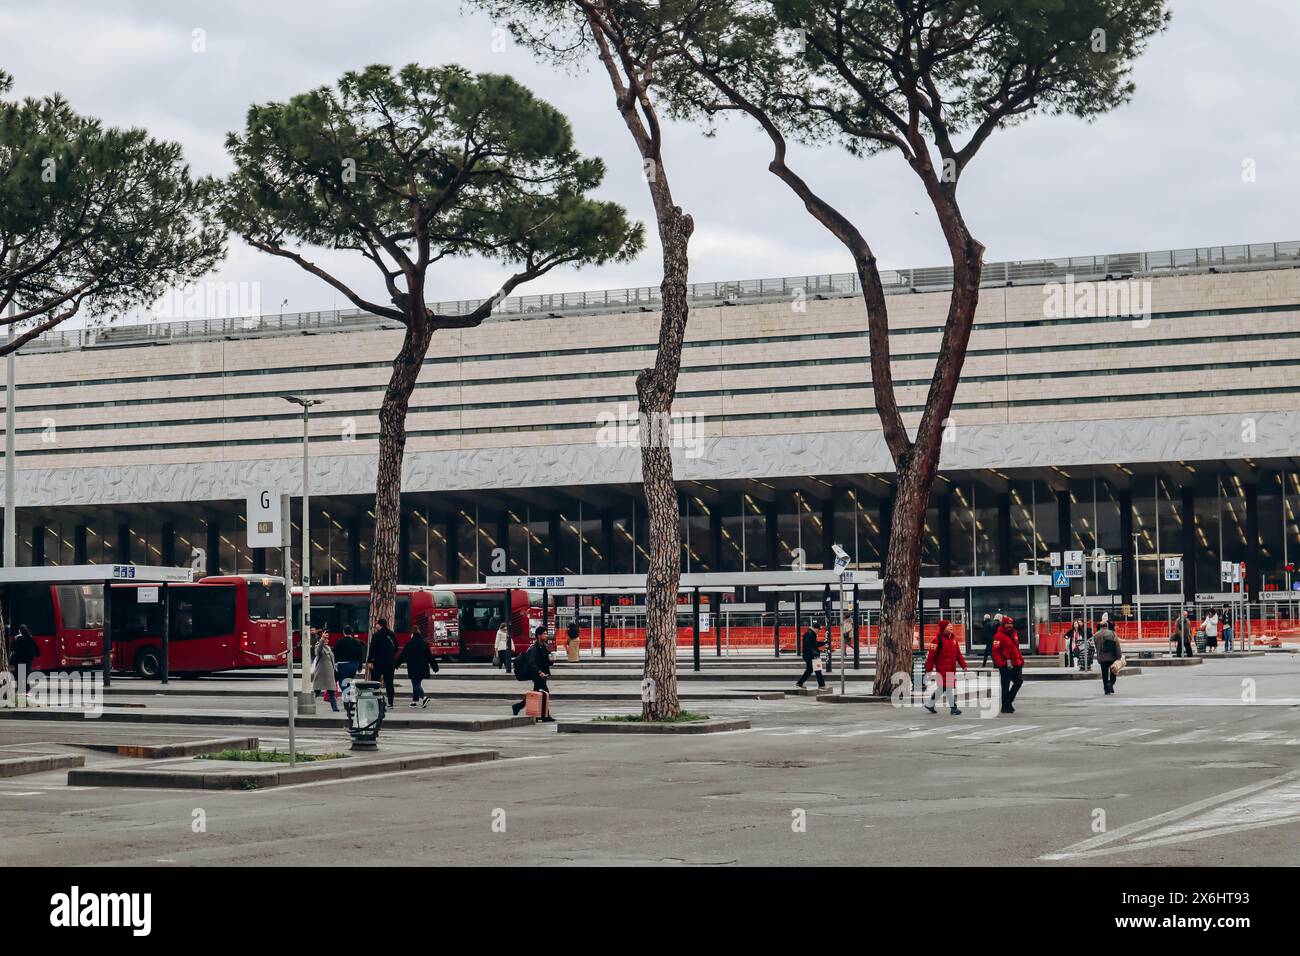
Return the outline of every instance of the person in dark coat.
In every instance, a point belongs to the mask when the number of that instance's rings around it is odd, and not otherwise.
[[[533,690],[543,692],[549,696],[548,679],[551,666],[550,652],[547,643],[547,629],[540,624],[535,630],[533,644],[514,660],[514,670],[516,679],[520,681],[532,680]],[[512,705],[512,711],[517,716],[526,705],[526,697]],[[546,722],[553,722],[554,718],[550,715],[548,706],[546,714],[540,719]]]
[[[1019,637],[1010,618],[1004,618],[994,641],[992,656],[995,664],[999,669],[1001,688],[1001,712],[1009,714],[1015,713],[1013,702],[1023,683],[1023,674],[1024,659],[1019,647]]]
[[[933,699],[923,706],[932,713],[937,713],[936,708],[940,693],[949,700],[951,714],[955,716],[962,714],[957,705],[956,687],[957,689],[956,670],[959,665],[964,672],[968,669],[955,636],[951,631],[951,623],[946,620],[940,620],[936,643],[927,656],[925,668],[926,672],[935,671],[937,676]]]
[[[819,688],[824,688],[826,684],[822,671],[814,669],[814,663],[819,657],[824,642],[820,641],[815,628],[809,627],[802,636],[801,656],[805,663],[805,670],[801,676],[796,682],[796,686],[802,688],[809,676],[815,674]]]
[[[999,629],[1001,615],[993,616],[985,612],[982,620],[981,629],[981,636],[984,646],[983,657],[981,667],[987,667],[993,644]]]
[[[1102,674],[1103,687],[1105,695],[1110,695],[1114,693],[1115,676],[1111,669],[1111,665],[1122,656],[1119,639],[1110,625],[1108,615],[1103,615],[1100,628],[1095,633],[1096,655]]]
[[[40,648],[26,625],[19,625],[14,640],[10,657],[10,662],[19,681],[19,692],[25,693],[27,689],[26,682],[30,677],[33,664],[40,655]]]
[[[405,664],[412,687],[412,696],[411,707],[419,706],[427,708],[429,698],[424,695],[422,688],[422,681],[428,678],[431,672],[436,673],[439,667],[420,628],[416,625],[411,638],[396,660],[396,665]]]
[[[364,644],[355,636],[350,625],[344,627],[344,634],[336,643],[333,648],[339,685],[356,677],[361,671],[364,665],[366,657],[366,649]]]
[[[394,703],[394,680],[397,658],[397,647],[395,634],[389,629],[386,620],[380,619],[378,623],[379,627],[371,636],[369,651],[369,661],[372,679],[381,681],[385,688],[388,705],[391,709]]]
[[[1175,657],[1183,657],[1185,653],[1188,658],[1194,656],[1193,640],[1193,628],[1186,609],[1180,612],[1179,618],[1175,623],[1173,638],[1176,648]]]

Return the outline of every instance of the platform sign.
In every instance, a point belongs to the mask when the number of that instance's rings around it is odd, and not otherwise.
[[[159,602],[159,586],[144,586],[137,589],[137,602],[142,604],[147,603],[151,603],[155,604]]]
[[[1065,571],[1054,570],[1052,573],[1052,584],[1054,588],[1070,588],[1069,579]]]
[[[1065,573],[1068,578],[1082,578],[1084,575],[1084,559],[1082,550],[1073,550],[1064,552]]]
[[[1234,562],[1221,561],[1221,583],[1233,583]]]
[[[1164,559],[1164,570],[1163,579],[1167,582],[1176,582],[1182,580],[1182,559],[1177,557],[1168,557]]]
[[[705,611],[700,611],[700,629],[701,633],[706,633],[711,631],[711,617],[709,612]]]
[[[1059,568],[1062,563],[1062,557],[1060,552],[1050,552],[1050,564],[1052,568]]]
[[[276,489],[268,487],[260,487],[250,490],[247,497],[246,525],[249,548],[278,548],[284,546],[284,533],[286,529],[282,528],[281,504],[280,495]]]

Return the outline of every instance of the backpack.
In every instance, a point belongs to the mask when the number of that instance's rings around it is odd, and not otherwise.
[[[514,673],[517,681],[527,681],[532,680],[535,666],[532,648],[528,650],[514,659]]]

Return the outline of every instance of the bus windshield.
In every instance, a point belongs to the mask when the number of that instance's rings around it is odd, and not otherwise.
[[[284,584],[270,579],[261,579],[248,581],[248,613],[250,620],[270,620],[283,621],[286,609],[286,596]]]

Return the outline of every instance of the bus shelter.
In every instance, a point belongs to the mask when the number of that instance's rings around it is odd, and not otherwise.
[[[881,585],[874,572],[828,570],[682,573],[679,578],[678,592],[691,594],[693,670],[700,671],[701,593],[728,593],[739,587],[796,586],[839,587],[878,590]],[[596,596],[619,593],[644,593],[646,589],[646,574],[598,574],[594,575],[487,575],[484,587],[491,588],[541,590],[543,597],[543,624],[547,623],[547,606],[551,594]],[[603,632],[606,601],[602,601],[601,627]]]
[[[186,568],[128,565],[89,565],[21,567],[0,569],[0,595],[9,624],[25,623],[12,621],[10,594],[19,587],[48,587],[51,602],[58,600],[58,587],[79,587],[83,596],[96,596],[102,604],[100,615],[89,614],[82,630],[99,629],[104,685],[111,685],[111,665],[112,602],[109,588],[115,584],[138,584],[147,595],[164,604],[163,625],[163,657],[161,675],[163,684],[168,680],[168,656],[170,637],[170,595],[166,585],[192,582],[193,570]]]

